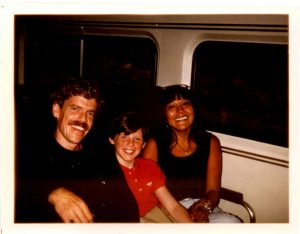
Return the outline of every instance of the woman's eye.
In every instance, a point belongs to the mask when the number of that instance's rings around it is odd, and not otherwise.
[[[187,101],[183,102],[183,105],[186,106],[190,106],[191,104],[191,102],[190,101]]]
[[[172,110],[176,108],[175,105],[168,105],[167,108],[167,110]]]

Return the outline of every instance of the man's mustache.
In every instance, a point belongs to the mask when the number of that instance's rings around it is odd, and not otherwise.
[[[75,121],[71,121],[70,120],[69,125],[72,125],[79,126],[85,129],[86,130],[88,126],[87,125],[85,122]]]

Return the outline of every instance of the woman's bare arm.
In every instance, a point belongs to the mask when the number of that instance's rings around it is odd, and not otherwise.
[[[218,205],[220,198],[221,179],[222,171],[222,154],[220,142],[218,138],[214,135],[212,135],[210,147],[210,153],[208,161],[207,170],[206,191],[206,196],[205,198],[210,200],[212,208],[213,208]]]
[[[156,162],[158,161],[158,152],[157,145],[154,139],[152,138],[150,138],[147,142],[142,152],[142,157],[153,160]]]

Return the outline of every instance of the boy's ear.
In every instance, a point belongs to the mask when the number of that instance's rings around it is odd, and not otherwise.
[[[58,119],[60,115],[61,109],[58,103],[54,103],[52,106],[52,113],[54,117]]]
[[[109,139],[110,144],[114,145],[114,141],[110,136]]]

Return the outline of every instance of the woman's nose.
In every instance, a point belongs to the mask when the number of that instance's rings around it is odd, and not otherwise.
[[[182,105],[179,105],[176,107],[176,111],[179,112],[184,110],[184,109]]]

